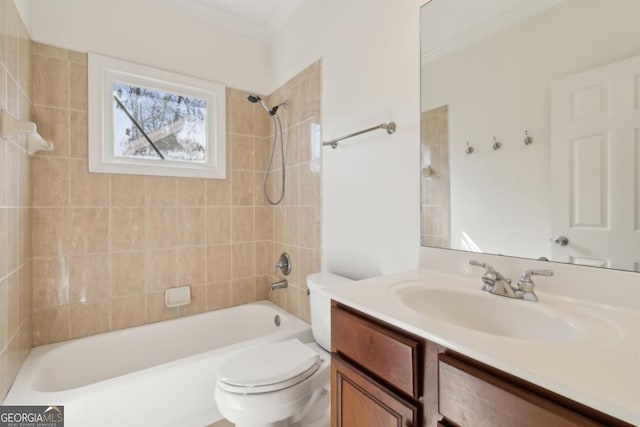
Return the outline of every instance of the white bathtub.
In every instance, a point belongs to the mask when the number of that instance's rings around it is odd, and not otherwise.
[[[215,381],[218,368],[223,361],[240,351],[264,343],[295,337],[306,343],[313,340],[309,325],[268,302],[259,302],[226,309],[34,348],[27,358],[5,400],[3,405],[64,405],[66,427],[133,426],[188,426],[201,427],[222,419],[214,402]],[[274,320],[276,314],[281,318],[280,327],[276,326]]]

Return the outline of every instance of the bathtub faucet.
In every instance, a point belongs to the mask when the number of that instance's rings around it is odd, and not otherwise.
[[[288,283],[287,279],[284,279],[278,282],[270,284],[270,290],[273,291],[279,289],[287,288],[288,287]]]

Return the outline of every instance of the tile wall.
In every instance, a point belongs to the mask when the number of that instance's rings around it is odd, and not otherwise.
[[[287,110],[278,110],[282,119],[287,150],[286,155],[286,183],[285,198],[281,204],[272,208],[273,216],[273,260],[277,260],[282,252],[287,251],[291,256],[293,268],[288,280],[290,286],[284,290],[278,290],[269,293],[269,299],[305,321],[310,322],[309,303],[305,278],[309,274],[320,271],[321,265],[321,88],[321,62],[317,61],[274,92],[269,98],[269,105],[276,105],[288,99],[289,106]],[[269,190],[273,200],[279,193],[281,178],[281,164],[278,162],[271,178]],[[273,132],[266,141],[262,141],[263,146],[271,147]],[[277,277],[270,277],[270,280],[279,280],[284,277],[280,273]]]
[[[25,136],[0,138],[0,400],[5,395],[30,349],[32,341],[31,286],[31,263],[29,249],[31,195],[29,177],[30,162],[25,150]],[[30,58],[30,40],[25,27],[12,0],[0,0],[0,109],[6,110],[14,117],[25,120],[29,119],[30,92],[29,88]]]
[[[421,113],[421,154],[423,161],[423,168],[428,164],[430,168],[430,175],[423,170],[421,181],[421,245],[426,246],[449,248],[451,239],[450,232],[450,177],[449,154],[448,107],[446,105]]]
[[[35,43],[32,47],[33,115],[44,135],[56,145],[54,151],[36,156],[32,164],[33,208],[33,345],[39,345],[227,307],[267,298],[276,247],[290,250],[298,267],[291,288],[275,300],[295,314],[308,320],[308,304],[302,304],[301,272],[319,268],[319,157],[313,157],[307,147],[311,142],[310,128],[319,133],[319,106],[319,65],[311,66],[278,92],[293,100],[286,126],[292,161],[286,165],[291,169],[290,197],[281,209],[268,206],[262,195],[262,179],[272,128],[270,118],[261,107],[246,100],[247,92],[227,89],[227,180],[171,178],[88,173],[87,161],[87,55]],[[167,287],[191,285],[193,302],[182,308],[167,308],[164,304],[164,291]],[[306,240],[300,239],[301,227],[305,227]],[[301,221],[302,215],[310,215],[311,221]],[[318,229],[307,235],[310,226]]]

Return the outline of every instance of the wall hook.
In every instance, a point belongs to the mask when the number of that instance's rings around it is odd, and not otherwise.
[[[525,129],[525,134],[524,143],[526,146],[531,145],[533,143],[533,139],[532,137],[528,135],[528,131],[526,130]]]
[[[468,155],[473,153],[474,152],[474,148],[471,146],[470,145],[468,140],[466,143],[467,148],[465,149],[465,153]]]
[[[493,141],[494,141],[492,148],[493,146],[493,150],[498,150],[502,147],[502,143],[498,141],[496,137],[493,137]]]

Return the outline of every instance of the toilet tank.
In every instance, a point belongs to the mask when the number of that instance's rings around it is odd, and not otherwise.
[[[326,350],[330,352],[331,340],[331,299],[325,292],[325,288],[353,282],[353,280],[344,277],[329,273],[317,273],[307,276],[307,285],[309,290],[312,332],[315,340],[318,344]]]

